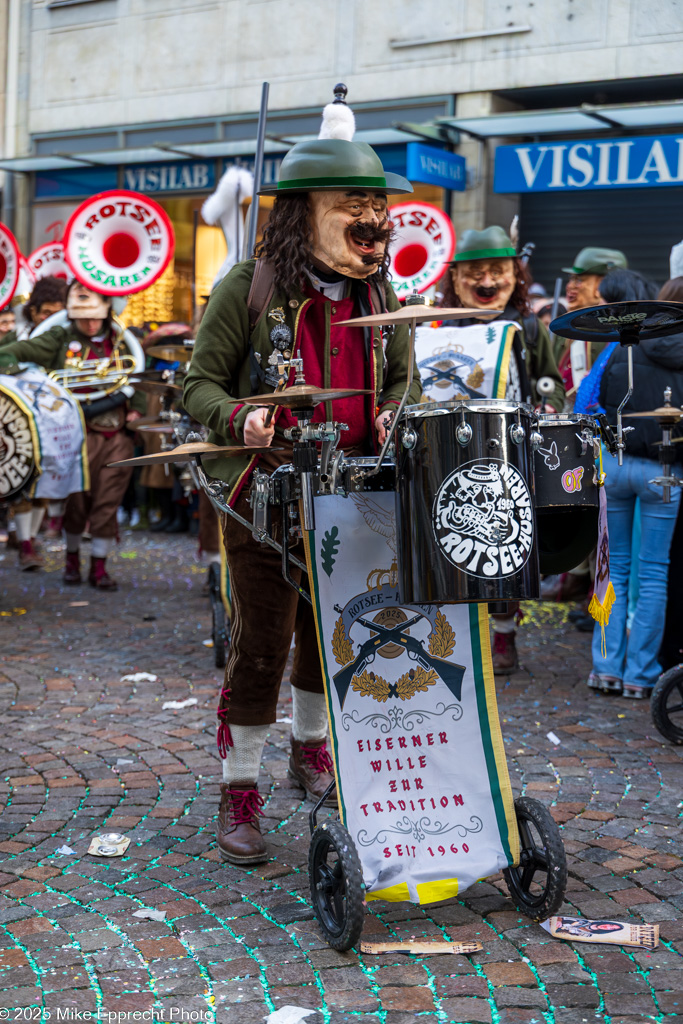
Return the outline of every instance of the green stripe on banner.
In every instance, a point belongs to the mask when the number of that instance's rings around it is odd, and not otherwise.
[[[477,604],[469,604],[471,646],[477,704],[482,742],[489,776],[490,790],[494,805],[501,840],[509,865],[514,862],[509,840],[508,823],[501,791],[498,772],[489,723],[489,710],[486,692],[481,645],[482,639],[479,618],[479,608]]]
[[[330,732],[334,750],[334,763],[340,821],[346,825],[346,811],[343,799],[343,792],[340,784],[339,755],[338,741],[335,724],[335,717],[332,711],[330,689],[332,676],[328,670],[322,626],[322,611],[320,605],[317,565],[316,536],[315,531],[307,531],[304,535],[308,556],[307,560],[310,574],[310,592],[315,601],[314,610],[317,640],[321,661]]]

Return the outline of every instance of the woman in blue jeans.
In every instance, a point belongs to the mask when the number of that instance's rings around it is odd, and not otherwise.
[[[661,441],[661,428],[653,417],[628,421],[635,429],[627,434],[623,466],[606,453],[604,460],[610,554],[610,575],[616,597],[605,633],[605,658],[602,654],[601,629],[594,629],[592,649],[593,669],[587,682],[590,687],[636,699],[648,697],[661,671],[658,657],[665,621],[669,555],[681,495],[679,487],[672,488],[670,503],[663,503],[661,488],[649,482],[660,473],[657,442]],[[645,411],[663,405],[665,387],[671,387],[673,406],[683,406],[683,334],[643,341],[633,349],[635,390],[623,412]],[[616,343],[603,352],[596,363],[583,395],[577,395],[577,406],[591,413],[590,400],[584,406],[586,393],[599,382],[599,406],[606,411],[610,424],[616,422],[616,410],[627,390],[627,351]],[[630,630],[627,634],[629,578],[631,572],[633,523],[637,500],[640,504],[641,535],[638,559],[638,596]],[[682,445],[676,445],[678,458],[683,457]],[[628,271],[615,272],[626,276]],[[674,471],[680,475],[680,465]]]

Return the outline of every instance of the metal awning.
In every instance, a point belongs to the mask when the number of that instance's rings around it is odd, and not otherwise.
[[[223,140],[213,142],[168,144],[160,143],[139,148],[124,148],[101,151],[96,150],[70,153],[57,153],[0,160],[0,170],[22,173],[75,169],[81,167],[109,167],[113,166],[248,156],[254,156],[255,139]],[[395,128],[360,130],[355,133],[354,139],[374,145],[386,145],[406,142],[406,133],[422,137],[417,129],[413,134],[407,126],[399,130]],[[297,142],[314,139],[316,135],[287,136],[266,138],[265,155],[284,152]]]
[[[612,130],[620,128],[631,129],[683,125],[683,102],[604,106],[581,105],[581,107],[531,111],[517,111],[472,118],[451,117],[439,119],[434,123],[454,128],[478,138],[539,135],[557,135]]]

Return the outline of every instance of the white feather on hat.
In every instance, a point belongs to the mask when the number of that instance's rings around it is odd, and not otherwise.
[[[202,217],[208,225],[220,224],[227,243],[228,253],[212,284],[212,290],[240,260],[244,239],[244,223],[239,204],[245,199],[253,196],[254,182],[253,173],[244,167],[236,165],[228,168],[222,176],[214,193],[205,200],[201,208]]]
[[[318,139],[338,139],[352,142],[355,131],[355,117],[349,106],[344,102],[333,102],[326,105],[323,110],[323,119]]]
[[[672,247],[670,255],[670,279],[683,276],[683,240]]]

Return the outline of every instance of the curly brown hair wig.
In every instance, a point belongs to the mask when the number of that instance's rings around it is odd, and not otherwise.
[[[274,282],[276,290],[288,295],[301,291],[306,283],[305,267],[311,263],[311,238],[310,207],[307,193],[299,193],[292,195],[278,195],[264,230],[262,239],[255,247],[254,254],[256,258],[265,258],[272,264],[274,271]],[[377,269],[366,281],[387,281],[390,258],[387,244],[382,262]]]
[[[519,257],[514,257],[514,261],[516,273],[516,283],[509,302],[522,316],[528,315],[532,312],[528,292],[530,280],[526,267]],[[451,265],[449,265],[448,270],[441,280],[443,291],[443,297],[439,306],[453,308],[462,307],[463,303],[456,292],[451,271]]]

